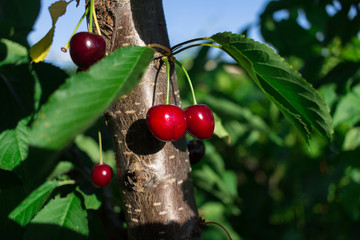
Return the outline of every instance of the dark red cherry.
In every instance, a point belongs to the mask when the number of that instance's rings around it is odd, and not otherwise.
[[[70,55],[73,61],[79,68],[83,69],[87,69],[105,56],[106,50],[106,43],[104,39],[99,35],[93,33],[85,32],[79,32],[72,37],[70,41]]]
[[[186,120],[185,112],[181,108],[174,105],[158,105],[151,107],[148,111],[146,118],[148,126],[153,135],[157,138],[162,141],[174,141],[180,138],[185,134],[187,125]]]
[[[199,139],[207,139],[211,137],[213,133],[215,124],[214,122],[214,118],[212,112],[209,107],[203,104],[196,104],[198,105],[193,105],[186,108],[185,111],[187,122],[187,132],[192,136]]]
[[[108,165],[104,163],[102,164],[100,164],[98,163],[94,165],[92,171],[92,183],[97,186],[100,187],[104,187],[108,185],[111,181],[113,173],[112,168]]]
[[[191,140],[187,142],[187,147],[188,147],[190,163],[193,164],[195,164],[199,162],[203,157],[205,153],[205,147],[202,141],[200,140]]]

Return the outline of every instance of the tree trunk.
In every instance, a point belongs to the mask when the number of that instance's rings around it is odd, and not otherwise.
[[[120,187],[123,197],[129,239],[201,239],[201,231],[199,225],[199,219],[194,198],[193,185],[190,173],[191,169],[187,151],[185,137],[175,142],[162,142],[156,139],[149,131],[145,120],[147,111],[151,106],[165,103],[166,95],[166,78],[165,67],[158,59],[150,64],[141,81],[132,92],[116,101],[104,114],[112,135],[117,165],[117,173]],[[169,47],[169,43],[161,0],[96,0],[95,6],[102,34],[106,40],[108,53],[127,45],[135,45],[144,46],[151,43],[156,43]],[[178,91],[175,71],[172,64],[171,79],[170,104],[180,105],[180,96]]]

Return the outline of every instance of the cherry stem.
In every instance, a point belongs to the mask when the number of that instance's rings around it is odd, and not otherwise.
[[[167,56],[170,55],[171,55],[172,52],[171,49],[168,48],[160,44],[154,43],[152,44],[148,44],[147,46],[151,48],[159,48],[165,51]]]
[[[162,59],[165,63],[166,67],[167,79],[167,85],[166,100],[165,104],[169,104],[169,100],[170,84],[170,68],[169,63],[167,57],[163,57]]]
[[[91,34],[93,31],[92,27],[93,17],[93,12],[94,4],[94,0],[90,0],[90,6],[89,21],[89,30],[88,30]]]
[[[77,183],[73,180],[63,180],[65,181],[58,182],[57,187],[63,186],[66,185],[71,185]]]
[[[100,165],[104,164],[103,163],[102,152],[102,141],[100,127],[99,120],[98,123],[98,137],[99,145],[100,161]]]
[[[176,46],[171,47],[171,49],[172,51],[177,49],[181,47],[186,44],[197,41],[207,40],[207,38],[196,38],[194,39],[193,39],[186,41],[183,42],[175,45]]]
[[[211,43],[202,43],[198,44],[194,44],[183,48],[173,53],[172,55],[175,55],[187,49],[200,46],[204,46],[213,47],[221,49],[221,45],[216,45],[213,43],[209,44]]]
[[[232,240],[232,239],[229,233],[226,229],[225,227],[224,227],[220,224],[216,222],[205,222],[205,224],[209,225],[210,224],[214,224],[222,228],[226,233],[229,239]]]
[[[183,65],[177,60],[174,58],[175,63],[179,65],[183,71],[188,81],[192,95],[193,100],[193,104],[196,105],[197,103],[194,90],[192,83],[192,82],[187,71]]]
[[[93,17],[94,21],[98,35],[100,35],[101,37],[101,33],[100,28],[98,23],[96,13],[94,5],[92,9]]]
[[[84,14],[83,14],[74,30],[66,45],[60,49],[64,52],[67,52],[67,50],[69,47],[70,42],[72,37],[77,31],[80,25],[85,17],[88,13],[89,12],[89,8],[87,7]]]

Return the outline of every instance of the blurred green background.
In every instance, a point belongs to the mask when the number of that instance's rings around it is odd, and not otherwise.
[[[184,59],[184,63],[193,81],[198,103],[207,104],[221,120],[224,127],[230,136],[231,143],[226,136],[222,139],[215,137],[204,142],[206,146],[206,155],[202,162],[193,167],[193,175],[196,188],[196,197],[200,214],[208,221],[215,221],[223,225],[229,232],[234,240],[241,239],[274,239],[289,240],[312,239],[359,239],[360,233],[359,211],[360,203],[360,87],[359,83],[360,49],[359,29],[360,23],[360,1],[295,1],[283,0],[269,2],[259,20],[263,39],[301,73],[321,94],[327,103],[333,117],[334,139],[330,144],[314,132],[309,146],[301,137],[296,130],[250,79],[241,68],[231,62],[218,51],[210,52],[208,48],[200,49],[195,58]],[[178,73],[180,91],[184,108],[192,103],[191,93],[186,81],[179,68]],[[204,239],[226,239],[225,233],[214,225],[204,232]]]

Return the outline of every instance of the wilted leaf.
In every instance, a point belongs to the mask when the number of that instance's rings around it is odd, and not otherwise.
[[[30,56],[32,60],[32,61],[36,63],[44,60],[48,53],[50,49],[52,43],[55,30],[55,26],[57,21],[59,17],[65,14],[67,6],[73,1],[68,2],[61,0],[54,3],[49,7],[49,11],[51,16],[52,22],[52,26],[48,33],[38,42],[30,48]]]

